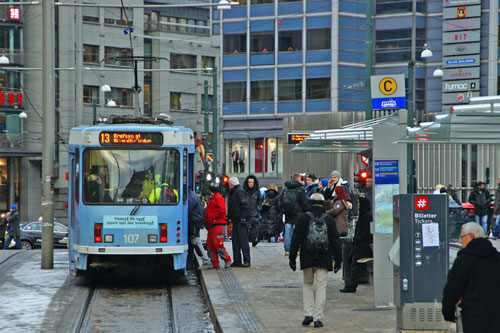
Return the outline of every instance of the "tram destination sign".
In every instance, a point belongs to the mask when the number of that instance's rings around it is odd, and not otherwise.
[[[99,143],[104,146],[114,146],[118,145],[123,146],[129,146],[127,145],[136,146],[148,145],[161,146],[163,143],[163,134],[158,132],[115,132],[107,131],[99,133]]]

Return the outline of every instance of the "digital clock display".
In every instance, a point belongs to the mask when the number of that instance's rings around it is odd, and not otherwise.
[[[109,146],[116,145],[155,145],[160,146],[163,142],[163,137],[162,133],[154,132],[101,132],[99,136],[99,141],[101,145]]]

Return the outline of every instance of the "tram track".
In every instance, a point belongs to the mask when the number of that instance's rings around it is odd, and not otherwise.
[[[173,288],[171,286],[153,287],[149,288],[141,287],[136,288],[126,287],[90,286],[88,295],[81,312],[74,331],[76,333],[82,333],[100,331],[142,331],[167,332],[178,333],[175,304]]]

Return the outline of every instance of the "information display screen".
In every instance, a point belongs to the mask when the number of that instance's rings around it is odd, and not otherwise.
[[[119,145],[123,146],[130,145],[152,145],[161,146],[163,142],[163,134],[156,132],[101,132],[99,135],[99,141],[101,145],[108,146]]]
[[[306,133],[288,133],[288,144],[296,144],[301,142],[305,139],[306,139],[310,138],[310,134]]]

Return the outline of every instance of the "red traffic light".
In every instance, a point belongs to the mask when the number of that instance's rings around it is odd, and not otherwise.
[[[361,179],[362,180],[366,180],[369,176],[368,172],[366,171],[361,171],[359,175]]]
[[[229,177],[228,176],[224,176],[223,179],[223,183],[226,184],[229,182]]]

